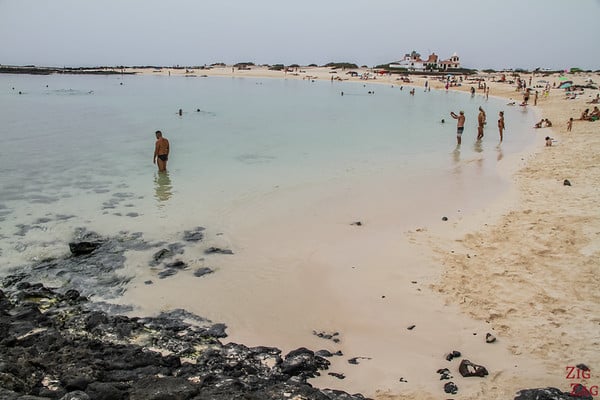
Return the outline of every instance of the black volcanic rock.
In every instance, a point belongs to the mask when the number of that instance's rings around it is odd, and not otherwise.
[[[0,398],[10,400],[98,400],[201,400],[258,399],[273,400],[291,397],[328,400],[365,400],[361,395],[311,387],[305,380],[318,375],[320,371],[328,368],[329,362],[308,349],[302,348],[292,351],[282,358],[280,349],[268,347],[248,347],[234,343],[222,344],[218,339],[226,336],[224,324],[213,324],[209,321],[184,310],[174,310],[155,317],[133,318],[93,310],[90,302],[75,291],[64,294],[39,284],[31,284],[23,277],[19,280],[5,280],[5,290],[0,292]],[[183,358],[196,358],[196,363],[183,362]],[[169,353],[165,356],[149,347]],[[31,297],[40,293],[43,297]]]
[[[575,399],[584,400],[593,400],[593,398],[588,392],[587,394],[575,392],[576,394],[567,392],[563,392],[559,389],[551,387],[546,388],[530,389],[520,390],[514,400],[577,400]]]
[[[86,255],[91,253],[102,244],[98,242],[89,242],[83,241],[81,242],[73,242],[69,243],[69,247],[71,252],[74,256]]]

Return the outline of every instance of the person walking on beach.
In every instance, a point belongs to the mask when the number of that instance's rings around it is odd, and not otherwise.
[[[484,126],[486,123],[486,116],[485,112],[480,105],[479,109],[478,120],[478,133],[477,140],[481,140],[483,138],[484,134]]]
[[[500,142],[502,142],[503,138],[503,131],[505,128],[504,115],[503,111],[500,111],[499,113],[498,126],[500,138]]]
[[[450,113],[451,117],[458,120],[457,123],[457,144],[460,145],[461,143],[461,139],[464,128],[465,120],[464,111],[460,111],[458,115],[453,112]]]
[[[158,171],[162,172],[166,171],[167,162],[170,149],[169,142],[167,139],[162,136],[162,132],[158,129],[155,133],[156,137],[155,152],[154,151],[153,163],[158,165]]]

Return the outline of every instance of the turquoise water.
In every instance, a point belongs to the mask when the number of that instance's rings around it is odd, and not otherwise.
[[[84,226],[107,235],[122,230],[138,231],[155,238],[200,225],[213,227],[216,231],[232,224],[227,219],[238,205],[249,201],[266,204],[269,193],[349,181],[385,175],[395,177],[393,185],[402,185],[403,179],[431,182],[432,188],[455,180],[459,168],[471,187],[489,192],[490,198],[504,189],[496,171],[498,160],[519,152],[532,143],[533,113],[505,106],[500,100],[458,93],[417,90],[414,97],[397,85],[274,79],[138,76],[0,75],[0,115],[3,150],[0,159],[0,253],[4,261],[2,269],[32,260],[65,254],[65,246],[76,227]],[[153,164],[154,132],[159,128],[170,141],[172,151],[166,175],[158,175]],[[455,122],[448,113],[464,109],[467,115],[467,126],[460,151],[456,151]],[[483,142],[475,145],[477,108],[481,105],[486,109],[489,124]],[[504,109],[507,127],[504,143],[499,148],[496,122],[498,111]]]

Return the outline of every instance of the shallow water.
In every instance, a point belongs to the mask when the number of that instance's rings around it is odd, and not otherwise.
[[[157,279],[158,270],[147,267],[153,251],[129,253],[123,274],[133,278],[122,302],[133,302],[140,314],[181,307],[228,325],[232,340],[289,348],[320,343],[311,333],[313,329],[344,329],[345,350],[368,351],[367,341],[379,330],[381,343],[397,346],[388,331],[401,328],[397,315],[403,306],[399,298],[380,313],[373,314],[373,293],[404,291],[408,273],[414,280],[421,262],[405,242],[404,232],[484,207],[502,195],[509,186],[497,169],[532,143],[534,115],[520,108],[507,107],[500,100],[451,92],[417,90],[414,96],[394,85],[271,79],[142,76],[46,76],[0,75],[0,117],[4,150],[0,163],[0,239],[1,271],[45,258],[66,256],[75,228],[84,227],[110,237],[120,231],[141,232],[147,241],[181,242],[182,232],[198,226],[206,227],[204,243],[187,246],[181,258],[193,268],[166,279]],[[154,131],[160,129],[170,141],[172,150],[166,174],[158,174],[152,162]],[[464,109],[468,118],[461,148],[456,147],[455,123],[448,112]],[[481,105],[487,110],[488,124],[483,142],[475,142],[477,109]],[[499,145],[496,124],[498,111],[504,109],[507,128],[504,144]],[[231,249],[235,255],[204,255],[207,245]],[[199,279],[192,274],[196,267],[210,267],[216,271]],[[427,314],[426,306],[427,300],[411,312]],[[361,228],[350,223],[362,220]]]
[[[333,179],[375,175],[383,171],[396,171],[400,181],[406,177],[424,179],[447,179],[472,158],[477,168],[476,177],[494,177],[497,158],[521,150],[531,139],[524,129],[514,129],[519,126],[531,126],[531,117],[516,110],[506,109],[507,137],[501,148],[496,148],[495,114],[504,105],[496,101],[454,93],[417,91],[414,97],[394,86],[283,80],[213,78],[176,78],[153,76],[36,76],[2,75],[0,79],[0,105],[4,151],[0,162],[2,190],[0,197],[0,217],[3,239],[0,246],[8,267],[38,256],[35,249],[14,252],[16,245],[38,247],[28,241],[29,234],[15,236],[17,224],[39,225],[42,230],[57,229],[52,238],[66,240],[70,227],[85,224],[103,231],[135,227],[156,234],[156,218],[172,220],[160,222],[160,234],[169,226],[183,224],[187,215],[194,214],[199,224],[206,225],[222,220],[223,214],[249,197],[260,198],[271,191],[329,182]],[[151,163],[154,138],[153,132],[159,128],[171,142],[172,154],[167,175],[158,175]],[[455,152],[454,122],[448,115],[449,110],[466,109],[467,127],[462,148]],[[490,122],[487,135],[481,146],[474,144],[476,110],[481,103],[486,107]],[[39,218],[50,218],[48,222],[35,224]],[[184,116],[176,115],[181,107]]]

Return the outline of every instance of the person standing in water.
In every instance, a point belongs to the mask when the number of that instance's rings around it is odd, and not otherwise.
[[[484,126],[486,123],[486,116],[485,111],[481,108],[483,107],[479,107],[478,122],[478,133],[477,140],[481,140],[483,138],[484,134]]]
[[[453,112],[450,113],[451,117],[458,120],[457,123],[457,144],[460,145],[461,143],[461,139],[464,128],[465,120],[464,111],[460,111],[458,115]]]
[[[502,142],[503,138],[503,132],[505,128],[504,118],[504,114],[503,111],[500,111],[499,113],[498,126],[500,138],[500,142]]]
[[[162,132],[159,130],[155,132],[156,138],[155,150],[153,159],[153,163],[158,165],[158,171],[162,172],[166,171],[168,157],[170,150],[169,141],[162,136]]]

